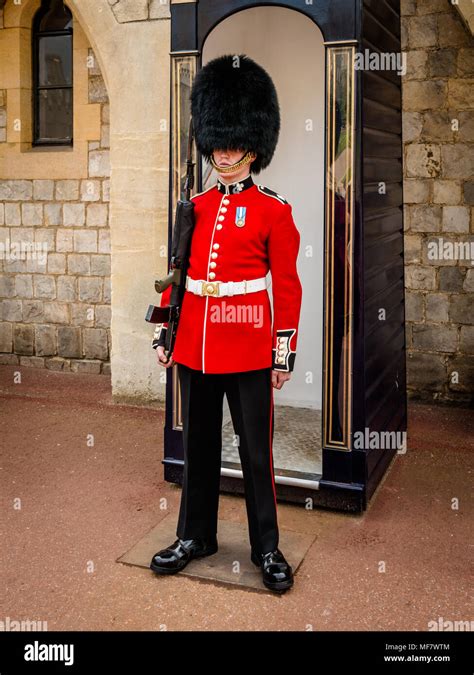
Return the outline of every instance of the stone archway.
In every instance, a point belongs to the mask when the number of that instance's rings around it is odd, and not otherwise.
[[[98,59],[110,98],[110,150],[111,172],[110,202],[112,307],[112,339],[111,362],[113,393],[116,398],[139,399],[164,397],[164,382],[160,382],[155,363],[155,353],[150,349],[152,329],[143,319],[147,306],[154,298],[153,283],[156,275],[166,271],[166,255],[160,255],[166,237],[168,217],[168,176],[169,26],[168,20],[127,20],[127,16],[114,13],[107,0],[70,0],[69,5],[83,27]]]
[[[110,205],[112,310],[111,327],[111,371],[114,397],[121,399],[151,399],[164,397],[164,382],[159,376],[155,362],[155,352],[151,349],[152,327],[143,320],[149,303],[157,299],[153,287],[155,276],[165,273],[167,257],[163,245],[167,240],[168,211],[169,77],[169,6],[154,9],[146,3],[146,17],[129,16],[129,10],[135,12],[142,3],[115,2],[113,7],[107,0],[66,0],[76,20],[89,41],[99,64],[107,89],[110,105]],[[20,26],[29,20],[40,2],[23,2],[19,6],[8,0],[4,4],[5,29],[13,19]],[[53,151],[48,157],[54,167]]]

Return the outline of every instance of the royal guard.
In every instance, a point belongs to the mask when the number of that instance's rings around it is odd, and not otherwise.
[[[254,181],[253,177],[270,164],[279,137],[280,115],[277,93],[270,74],[246,55],[226,55],[211,60],[196,76],[191,93],[191,111],[197,148],[213,166],[219,178],[209,189],[193,196],[195,219],[184,295],[173,352],[168,359],[163,348],[167,324],[158,324],[153,341],[159,364],[166,368],[177,365],[181,391],[183,427],[184,463],[182,494],[175,543],[155,554],[149,567],[158,574],[180,572],[193,557],[202,557],[216,553],[222,441],[223,397],[227,396],[242,465],[252,562],[261,568],[265,587],[282,593],[293,585],[293,571],[280,549],[272,446],[274,427],[273,388],[280,389],[291,376],[295,364],[302,291],[297,269],[300,236],[293,219],[291,206],[282,195]],[[273,313],[265,279],[271,271]],[[168,306],[171,286],[161,296],[160,306]]]

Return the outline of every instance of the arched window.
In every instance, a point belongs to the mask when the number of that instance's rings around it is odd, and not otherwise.
[[[72,145],[73,137],[73,108],[72,31],[73,19],[71,11],[65,6],[62,0],[43,0],[40,9],[36,12],[33,22],[33,43],[32,47],[33,65],[33,145]]]

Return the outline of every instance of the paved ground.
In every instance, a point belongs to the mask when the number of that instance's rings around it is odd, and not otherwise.
[[[411,404],[408,454],[397,456],[368,510],[361,517],[320,510],[309,512],[298,506],[279,504],[279,526],[317,536],[297,573],[294,589],[282,596],[245,590],[181,576],[157,577],[150,571],[115,562],[168,513],[177,515],[181,488],[164,482],[161,458],[163,410],[112,405],[109,380],[104,376],[79,375],[21,368],[22,383],[13,384],[14,367],[0,367],[2,518],[7,531],[2,543],[2,580],[0,618],[46,620],[49,630],[169,630],[306,630],[309,623],[316,630],[427,630],[429,620],[472,620],[468,596],[470,519],[469,506],[474,429],[470,410]],[[221,495],[220,519],[246,523],[245,507],[242,496]],[[160,510],[160,499],[167,499],[168,511]],[[459,510],[451,509],[452,499],[459,499]],[[89,433],[94,436],[94,445],[87,444]]]

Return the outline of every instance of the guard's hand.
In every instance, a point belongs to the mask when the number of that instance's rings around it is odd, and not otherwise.
[[[172,367],[175,363],[171,354],[169,360],[165,354],[165,350],[163,346],[159,346],[156,348],[157,360],[158,364],[166,368]]]
[[[272,370],[272,384],[274,388],[279,389],[283,388],[283,383],[291,379],[291,372],[287,372],[276,370]]]

